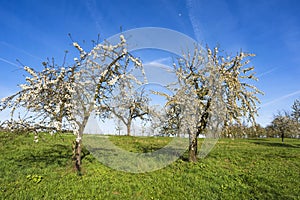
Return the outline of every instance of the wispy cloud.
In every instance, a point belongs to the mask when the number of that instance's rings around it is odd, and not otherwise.
[[[191,22],[193,28],[194,34],[198,42],[201,42],[202,40],[201,34],[202,35],[204,34],[202,33],[200,24],[196,17],[195,12],[194,5],[195,7],[196,2],[195,2],[192,0],[187,0],[187,2],[186,3],[189,15],[189,18]]]
[[[24,50],[24,49],[19,48],[13,45],[3,41],[0,41],[0,44],[4,46],[8,47],[19,52],[31,57],[42,61],[43,59],[30,53],[29,52]]]
[[[143,63],[147,80],[152,83],[156,83],[160,85],[168,85],[176,80],[176,76],[171,65],[168,63],[172,63],[172,58],[171,57],[167,57],[163,58],[157,59],[149,62]]]
[[[150,61],[149,62],[145,62],[144,65],[155,64],[165,64],[166,62],[170,62],[172,59],[172,57],[163,57],[165,58],[161,58]]]
[[[102,32],[103,29],[101,23],[103,21],[102,16],[100,16],[98,11],[97,8],[97,2],[94,0],[88,0],[84,2],[86,3],[85,4],[93,20],[94,20],[96,24],[96,28],[97,28],[99,32]]]
[[[160,68],[164,70],[166,71],[164,72],[168,72],[172,71],[172,66],[171,66],[165,63],[170,63],[171,60],[172,62],[172,58],[170,57],[166,57],[164,58],[157,59],[149,62],[147,62],[142,65],[147,66],[148,66]]]
[[[299,94],[300,94],[300,90],[293,92],[277,98],[261,105],[261,107],[266,107],[272,105],[273,105],[278,102],[282,101],[286,99],[296,95]]]
[[[266,75],[271,73],[278,69],[278,67],[274,67],[276,68],[273,68],[264,72],[261,73],[256,76],[258,78],[259,78]]]
[[[2,61],[13,66],[18,67],[20,67],[18,65],[5,59],[0,57],[0,61]]]
[[[151,62],[156,63],[163,63],[171,60],[173,58],[169,57],[164,57],[166,58],[162,58],[151,61]]]

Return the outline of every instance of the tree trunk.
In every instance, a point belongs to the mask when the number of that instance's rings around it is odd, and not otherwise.
[[[80,138],[80,140],[76,139],[74,142],[73,151],[73,157],[75,170],[79,173],[77,174],[81,174],[81,157],[82,143]]]
[[[80,125],[79,131],[78,131],[76,140],[75,141],[73,147],[73,156],[74,166],[79,176],[80,174],[81,176],[81,160],[82,142],[82,138],[84,130],[90,116],[90,113],[92,112],[88,112],[84,117],[82,123]]]
[[[197,160],[198,143],[197,136],[195,133],[190,133],[190,132],[188,129],[189,133],[189,161],[192,162],[196,162]]]
[[[127,131],[127,136],[131,136],[131,121],[129,118],[127,125],[126,123]]]

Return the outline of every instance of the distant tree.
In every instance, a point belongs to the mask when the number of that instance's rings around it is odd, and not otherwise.
[[[249,131],[253,131],[257,138],[258,137],[268,137],[266,130],[266,129],[259,124],[257,124],[253,127],[248,128],[251,130]]]
[[[300,136],[300,100],[296,99],[293,104],[292,107],[292,111],[291,115],[294,121],[295,120],[296,122],[296,132],[298,139]]]
[[[232,139],[237,138],[241,138],[249,136],[248,130],[249,128],[242,124],[238,124],[236,123],[234,124],[229,125],[221,132],[223,133],[221,133],[223,137],[232,138]]]
[[[249,126],[246,124],[240,124],[236,123],[234,124],[228,125],[222,132],[222,137],[235,138],[249,138],[266,137],[267,135],[266,131],[265,130],[261,125],[257,124]]]
[[[167,135],[163,132],[164,127],[164,123],[166,119],[166,113],[164,109],[161,106],[157,105],[153,105],[149,107],[152,108],[148,111],[150,111],[150,114],[148,118],[148,121],[146,121],[147,125],[148,123],[150,127],[149,131],[150,131],[148,135],[159,135],[163,136]],[[155,93],[155,91],[152,91],[152,93]]]
[[[292,113],[291,115],[296,122],[300,123],[300,100],[296,99],[293,104],[292,107]]]
[[[118,135],[122,135],[121,134],[122,129],[123,129],[121,120],[119,119],[117,119],[116,122],[117,123],[115,129],[117,131]]]
[[[96,44],[90,52],[85,52],[79,44],[74,41],[73,45],[80,53],[79,58],[74,58],[74,64],[68,66],[65,61],[62,65],[55,64],[53,59],[43,63],[44,69],[41,71],[37,71],[30,67],[24,66],[24,70],[29,74],[24,84],[19,85],[22,89],[14,95],[2,99],[0,106],[0,111],[10,107],[12,119],[6,121],[5,126],[11,130],[21,129],[28,131],[34,131],[37,137],[38,132],[45,131],[61,132],[65,129],[72,129],[76,137],[74,144],[74,161],[75,167],[80,173],[81,167],[81,158],[82,140],[83,132],[90,116],[94,110],[99,117],[105,117],[107,111],[105,106],[110,99],[113,90],[120,77],[126,76],[127,68],[131,61],[137,67],[141,67],[140,61],[127,52],[125,38],[121,34],[119,43],[114,45],[105,42],[101,44]],[[17,107],[28,111],[27,117],[14,118]]]
[[[142,120],[147,120],[146,116],[150,114],[149,109],[150,109],[149,104],[150,99],[146,93],[143,89],[139,89],[134,86],[134,82],[137,86],[138,85],[142,84],[131,75],[126,75],[128,76],[121,77],[115,88],[114,93],[109,105],[107,105],[107,110],[112,113],[112,115],[116,117],[126,126],[127,134],[129,137],[131,134],[131,128],[133,120],[138,118]]]
[[[284,112],[277,112],[279,113],[275,115],[273,120],[271,123],[271,127],[276,134],[280,135],[282,142],[284,142],[284,138],[287,137],[292,137],[297,129],[297,125],[295,120],[293,120],[291,116],[287,111],[282,111]]]
[[[277,131],[275,129],[271,123],[269,126],[268,124],[265,128],[267,138],[268,137],[279,137],[279,135]]]
[[[166,106],[166,112],[165,117],[163,120],[161,132],[166,135],[175,135],[178,137],[180,137],[181,133],[180,131],[181,123],[183,119],[183,117],[180,105],[174,102],[167,105]]]
[[[181,106],[181,112],[184,120],[180,124],[182,132],[188,133],[190,142],[189,145],[189,160],[193,162],[197,160],[197,154],[198,144],[197,139],[200,134],[206,134],[207,130],[211,130],[214,127],[224,128],[233,121],[241,125],[241,118],[246,119],[255,125],[255,117],[257,114],[257,109],[256,104],[259,100],[256,95],[262,93],[255,87],[249,83],[256,79],[253,72],[254,67],[248,67],[250,57],[255,56],[252,54],[241,52],[237,55],[233,57],[219,55],[218,47],[213,50],[207,47],[204,51],[202,48],[195,48],[194,54],[189,53],[182,56],[174,66],[175,72],[178,78],[178,83],[176,88],[169,86],[170,90],[173,90],[175,95],[169,98],[167,105],[177,104]],[[178,110],[174,109],[173,117]]]

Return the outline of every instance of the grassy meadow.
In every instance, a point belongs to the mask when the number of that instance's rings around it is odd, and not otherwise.
[[[0,137],[0,199],[127,199],[143,199],[148,200],[157,199],[300,199],[300,139],[286,139],[284,144],[278,139],[220,139],[209,155],[195,163],[187,163],[187,154],[170,165],[162,169],[152,172],[134,174],[114,170],[101,164],[84,148],[82,163],[83,168],[81,177],[75,173],[72,164],[72,142],[75,137],[71,135],[53,136],[44,133],[37,143],[33,143],[33,135],[15,135],[1,132]],[[109,139],[120,147],[129,151],[140,152],[150,151],[162,147],[168,143],[171,139],[162,137],[156,138],[113,136]]]

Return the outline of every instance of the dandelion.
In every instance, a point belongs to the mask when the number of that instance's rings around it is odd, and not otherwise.
[[[38,136],[36,134],[34,137],[34,142],[37,143],[38,141]]]
[[[52,130],[50,133],[51,137],[52,136],[56,133],[55,130]]]

